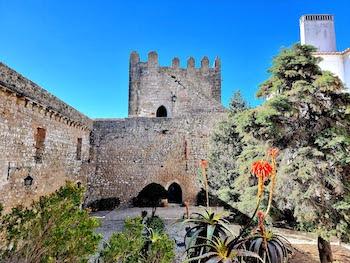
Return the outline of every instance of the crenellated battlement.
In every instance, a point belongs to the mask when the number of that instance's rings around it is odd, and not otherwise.
[[[130,54],[129,81],[129,117],[158,117],[157,110],[162,106],[162,113],[166,112],[166,117],[172,117],[216,110],[222,108],[221,103],[221,61],[217,56],[211,68],[209,58],[205,55],[201,60],[198,68],[195,60],[192,56],[187,59],[187,65],[184,69],[180,65],[180,59],[177,57],[173,58],[170,66],[160,66],[157,52],[153,51],[149,52],[147,61],[141,61],[138,53],[134,51]]]
[[[185,68],[181,68],[180,65],[180,60],[178,57],[174,57],[171,63],[171,68],[176,69],[188,70],[188,69],[192,70],[194,69],[198,71],[205,72],[209,71],[210,70],[217,70],[215,71],[221,70],[221,64],[219,56],[215,59],[212,67],[210,67],[210,63],[208,58],[209,57],[205,56],[201,59],[200,63],[200,67],[196,68],[196,63],[194,58],[190,56],[187,60],[187,67]],[[170,67],[168,66],[161,66],[159,65],[158,56],[157,52],[153,51],[149,52],[147,61],[140,61],[140,57],[138,53],[134,50],[130,55],[130,65],[134,65],[135,66],[139,64],[140,64],[146,67],[156,68],[158,67],[162,68],[163,67]]]

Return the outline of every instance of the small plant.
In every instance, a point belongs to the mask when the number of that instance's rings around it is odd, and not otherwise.
[[[228,226],[228,221],[224,218],[227,213],[216,213],[206,210],[202,213],[193,213],[190,218],[183,222],[193,224],[194,226],[186,228],[185,242],[187,249],[187,262],[239,262],[244,258],[248,256],[254,256],[258,258],[259,256],[251,252],[243,253],[244,249],[240,240],[236,238],[234,238],[232,233]]]
[[[145,263],[168,263],[173,262],[174,256],[175,258],[174,245],[174,241],[171,240],[167,234],[156,231],[155,231],[151,228],[147,228],[147,232],[145,246],[144,245],[145,251],[146,259]]]
[[[189,219],[184,220],[184,223],[192,223],[195,225],[187,230],[187,234],[185,237],[185,244],[187,244],[187,247],[197,246],[200,244],[206,243],[205,238],[209,240],[214,236],[216,237],[220,237],[220,235],[226,235],[226,233],[231,233],[231,232],[228,226],[228,221],[224,219],[225,213],[220,213],[214,214],[216,213],[206,210],[202,213],[193,213]],[[194,250],[198,250],[196,247]]]
[[[164,230],[165,226],[163,220],[158,216],[151,216],[153,217],[148,217],[146,220],[146,225],[149,229],[150,228],[159,233],[162,233]]]
[[[187,259],[185,262],[195,262],[193,261],[201,262],[205,262],[210,263],[208,262],[227,263],[235,263],[246,262],[243,260],[249,258],[253,258],[256,260],[263,262],[259,256],[255,253],[248,251],[243,248],[238,248],[243,246],[234,239],[227,237],[223,240],[214,236],[213,239],[206,239],[207,242],[202,246],[210,248],[203,253],[198,256]]]

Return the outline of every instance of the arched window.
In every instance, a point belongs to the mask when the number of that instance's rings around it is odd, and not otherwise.
[[[163,105],[158,108],[156,113],[156,117],[167,117],[167,111],[166,109]]]

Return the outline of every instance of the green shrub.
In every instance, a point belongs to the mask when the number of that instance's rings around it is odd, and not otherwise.
[[[34,202],[30,208],[16,207],[9,214],[5,214],[0,217],[0,262],[24,262],[28,263],[47,262],[87,262],[89,257],[93,254],[96,253],[101,236],[94,232],[95,228],[99,226],[99,220],[90,217],[87,211],[80,209],[84,192],[84,188],[78,188],[74,183],[68,183],[63,187],[49,195],[41,197],[38,201]]]
[[[164,224],[163,220],[158,216],[153,216],[148,218],[147,218],[146,222],[146,226],[149,228],[154,229],[152,230],[159,232],[157,233],[161,233],[163,232],[165,227]]]
[[[174,256],[175,258],[174,245],[175,245],[173,240],[171,240],[167,234],[154,231],[150,228],[150,232],[147,238],[146,246],[146,250],[147,260],[144,262],[151,263],[168,263],[173,262]]]
[[[119,233],[114,233],[109,240],[104,246],[103,250],[101,251],[100,256],[104,263],[123,262],[127,263],[142,262],[140,256],[140,252],[143,248],[146,240],[142,234],[144,228],[141,217],[134,218],[125,220],[125,224],[124,231]]]
[[[104,263],[147,263],[172,263],[175,256],[174,249],[174,242],[164,233],[159,233],[158,231],[148,227],[142,223],[142,218],[140,217],[125,220],[125,226],[123,232],[118,233],[114,233],[104,247],[100,254],[100,257]],[[159,218],[155,219],[158,223],[163,221]]]

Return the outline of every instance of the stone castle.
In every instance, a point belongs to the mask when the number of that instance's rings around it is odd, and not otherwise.
[[[216,58],[214,67],[210,67],[208,57],[202,59],[200,68],[196,68],[194,58],[189,58],[186,68],[179,68],[179,59],[174,58],[171,67],[163,67],[158,64],[157,53],[150,51],[147,62],[141,62],[137,53],[133,52],[130,57],[129,82],[129,117],[122,119],[90,119],[5,65],[0,63],[0,132],[2,156],[0,160],[0,201],[7,209],[19,204],[29,205],[32,200],[55,190],[69,180],[87,186],[86,204],[104,198],[116,197],[120,199],[121,203],[127,205],[146,186],[152,183],[160,184],[169,191],[170,201],[179,202],[186,200],[193,203],[200,188],[197,178],[200,160],[205,159],[210,134],[216,123],[225,117],[225,111],[221,104],[221,75],[220,60]],[[174,196],[173,190],[178,196]]]
[[[209,138],[216,124],[226,117],[226,113],[221,104],[221,64],[218,58],[214,61],[214,66],[210,68],[208,58],[204,57],[199,68],[195,68],[195,62],[193,58],[188,59],[186,68],[180,68],[179,59],[174,58],[170,67],[159,66],[157,53],[151,51],[146,62],[141,62],[138,53],[134,52],[130,56],[129,81],[129,117],[121,119],[91,119],[74,109],[7,66],[0,63],[0,172],[0,201],[6,210],[18,204],[28,205],[35,199],[56,190],[68,180],[84,185],[87,189],[85,204],[105,198],[119,198],[122,204],[128,205],[145,186],[155,183],[162,185],[168,192],[169,202],[181,202],[185,200],[194,203],[201,186],[197,179],[200,161],[207,158]],[[340,77],[349,88],[350,53],[348,49],[342,52],[336,52],[333,16],[327,15],[305,15],[300,20],[301,43],[314,45],[319,49],[315,55],[325,58],[320,65],[323,69],[330,70]]]

